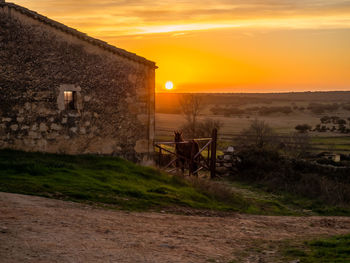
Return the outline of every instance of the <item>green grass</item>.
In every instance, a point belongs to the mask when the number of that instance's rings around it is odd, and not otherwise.
[[[249,209],[253,209],[259,206],[260,212],[264,209],[271,213],[284,215],[309,215],[332,216],[350,216],[350,206],[344,207],[327,205],[319,200],[302,197],[297,195],[281,191],[273,191],[264,185],[258,184],[254,184],[236,181],[229,181],[228,184],[232,186],[235,192],[239,193],[245,200],[249,200],[250,203],[256,204]]]
[[[9,150],[0,150],[0,191],[42,196],[59,199],[110,205],[117,208],[129,210],[158,210],[172,207],[186,207],[198,209],[225,211],[233,211],[252,214],[275,215],[306,215],[303,210],[315,205],[309,200],[294,199],[285,197],[278,197],[262,189],[238,183],[229,183],[220,181],[200,180],[185,180],[175,176],[171,176],[152,168],[143,167],[116,157],[107,157],[88,155],[80,155],[76,156],[25,152]],[[335,214],[350,215],[349,211],[340,212],[335,208],[326,208],[321,205],[316,209],[320,210],[315,214],[331,215]]]
[[[333,151],[341,153],[349,154],[350,148],[350,136],[340,136],[336,137],[311,137],[311,144],[316,147],[322,149],[324,149],[324,151]]]
[[[291,247],[284,250],[284,254],[289,261],[288,262],[292,259],[299,259],[301,263],[350,263],[350,235],[344,235],[335,237],[305,242],[302,247]]]
[[[164,207],[178,205],[199,208],[222,210],[235,210],[234,205],[219,201],[212,196],[198,191],[187,182],[176,177],[171,177],[154,169],[139,166],[119,158],[111,157],[101,157],[89,155],[81,156],[74,156],[24,152],[8,150],[0,150],[0,191],[44,196],[79,201],[90,201],[98,203],[113,204],[123,209],[142,210],[154,207]]]
[[[0,191],[43,196],[68,200],[99,203],[112,205],[118,208],[132,210],[160,209],[166,207],[181,206],[199,209],[209,209],[225,211],[247,211],[250,205],[239,197],[233,194],[224,198],[220,197],[212,186],[208,191],[202,187],[193,187],[190,182],[175,176],[170,176],[152,168],[143,167],[116,157],[105,157],[89,155],[74,156],[38,153],[31,153],[9,150],[0,150]]]

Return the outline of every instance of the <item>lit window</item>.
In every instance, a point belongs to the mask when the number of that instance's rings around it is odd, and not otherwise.
[[[65,109],[68,110],[75,110],[76,108],[76,92],[74,91],[64,91],[64,97]]]

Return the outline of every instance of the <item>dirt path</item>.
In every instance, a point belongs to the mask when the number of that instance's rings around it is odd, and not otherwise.
[[[273,245],[291,239],[307,239],[317,236],[350,233],[350,218],[338,217],[279,217],[240,215],[235,215],[224,217],[212,217],[190,216],[155,213],[143,213],[106,210],[75,203],[30,196],[5,193],[0,193],[0,262],[133,262],[225,262],[246,256],[246,259],[238,262],[270,262],[267,255],[275,253]]]

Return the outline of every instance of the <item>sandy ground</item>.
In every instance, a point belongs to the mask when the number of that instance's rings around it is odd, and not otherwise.
[[[37,197],[5,193],[0,193],[0,262],[137,262],[229,262],[234,259],[239,259],[235,262],[275,262],[270,260],[277,245],[290,240],[303,240],[319,236],[350,233],[350,218],[340,217],[279,217],[243,215],[234,214],[223,217],[190,216],[148,212],[144,213],[108,210],[81,204]]]

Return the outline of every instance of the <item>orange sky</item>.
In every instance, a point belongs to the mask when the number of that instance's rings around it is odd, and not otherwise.
[[[186,0],[177,1],[165,0],[161,1],[139,0],[82,0],[78,1],[58,0],[19,0],[14,2],[98,38],[147,58],[156,62],[159,68],[156,72],[156,90],[163,93],[165,82],[169,80],[174,82],[173,92],[271,92],[317,90],[350,90],[350,1],[342,0],[209,0],[194,1]]]

